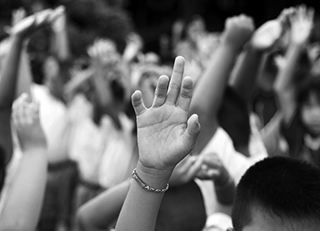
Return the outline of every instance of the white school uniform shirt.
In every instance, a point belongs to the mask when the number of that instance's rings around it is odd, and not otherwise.
[[[117,129],[114,125],[110,117],[106,115],[101,120],[100,126],[97,126],[92,119],[92,105],[86,100],[84,96],[79,95],[74,100],[70,109],[70,119],[72,124],[72,128],[69,149],[70,157],[78,163],[79,170],[82,178],[89,182],[99,184],[105,188],[109,188],[120,183],[128,178],[137,162],[138,155],[134,153],[135,147],[134,136],[131,134],[134,126],[133,122],[128,119],[124,114],[120,114],[119,118],[122,128],[121,130]]]
[[[68,128],[66,116],[67,116],[67,108],[64,103],[52,96],[49,90],[46,86],[42,85],[33,84],[31,88],[31,93],[35,101],[39,103],[39,112],[40,120],[44,133],[46,137],[48,148],[48,159],[49,163],[53,163],[68,160],[68,152],[67,148],[68,138]]]
[[[220,159],[231,176],[234,180],[236,184],[239,182],[242,176],[251,165],[265,157],[264,155],[248,158],[243,155],[235,150],[232,140],[229,136],[222,128],[218,128],[216,132],[205,148],[203,150],[200,155],[208,153],[215,153]],[[196,179],[195,181],[199,186],[203,195],[204,200],[207,214],[208,216],[217,212],[223,212],[230,213],[230,208],[220,205],[216,197],[214,187],[214,183],[211,181],[203,181]]]

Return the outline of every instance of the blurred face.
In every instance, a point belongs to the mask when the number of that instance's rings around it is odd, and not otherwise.
[[[306,102],[302,105],[301,110],[301,118],[303,123],[308,129],[308,130],[316,135],[320,135],[320,102],[315,93],[310,93],[310,94]]]
[[[204,22],[200,19],[197,19],[192,22],[191,23],[188,28],[188,32],[187,33],[189,38],[194,41],[197,41],[198,36],[203,34],[205,30]]]

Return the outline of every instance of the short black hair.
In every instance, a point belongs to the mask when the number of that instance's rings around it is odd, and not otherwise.
[[[252,207],[260,209],[269,214],[284,220],[299,222],[306,221],[311,221],[320,224],[320,169],[313,166],[306,162],[292,158],[280,157],[271,157],[259,162],[252,166],[243,176],[238,186],[232,213],[232,219],[235,231],[240,231],[251,222],[251,211]]]
[[[223,99],[223,102],[222,102],[218,112],[218,122],[221,127],[225,130],[232,140],[235,148],[238,152],[240,147],[248,147],[250,139],[251,130],[250,125],[250,121],[248,105],[242,97],[238,95],[236,91],[232,87],[228,86],[225,91]]]

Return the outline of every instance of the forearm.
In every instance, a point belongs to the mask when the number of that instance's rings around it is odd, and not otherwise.
[[[164,193],[160,193],[150,192],[143,189],[136,181],[132,179],[130,184],[130,188],[128,194],[121,211],[116,227],[116,231],[125,231],[129,230],[134,231],[151,231],[155,229],[156,220],[160,206]],[[158,171],[144,168],[138,163],[137,170],[137,174],[149,185],[155,188],[161,189],[166,187],[166,185],[170,178],[171,172],[163,171]]]
[[[295,82],[295,74],[297,70],[297,66],[302,53],[304,49],[302,45],[291,45],[287,53],[287,63],[283,69],[282,69],[277,77],[275,84],[275,89],[279,104],[280,111],[283,115],[284,121],[289,121],[295,109],[295,96],[296,92],[295,85],[294,80]]]
[[[22,230],[31,231],[35,230],[38,221],[43,199],[46,182],[47,170],[46,150],[41,148],[37,149],[31,149],[25,152],[11,187],[8,192],[8,196],[1,214],[0,221],[0,230]]]
[[[304,46],[300,45],[292,44],[287,52],[286,57],[287,62],[285,66],[280,72],[278,76],[275,84],[275,88],[278,92],[285,91],[292,88],[295,75],[294,75],[297,69],[296,68],[298,64],[300,58],[304,50]]]
[[[60,30],[55,32],[52,38],[51,44],[52,48],[53,51],[57,58],[62,61],[67,60],[70,58],[70,51],[68,38],[67,33],[64,28]]]
[[[113,99],[112,99],[110,86],[110,82],[108,80],[108,84],[103,78],[103,71],[102,69],[98,67],[92,79],[94,87],[96,91],[97,95],[97,101],[100,107],[103,108],[107,108],[111,103]]]
[[[16,89],[16,97],[17,97],[23,93],[26,93],[31,96],[31,87],[33,79],[32,76],[30,65],[30,61],[25,47],[22,49],[18,72],[18,83]]]
[[[250,46],[247,49],[239,59],[239,61],[235,67],[231,76],[230,84],[241,97],[247,102],[250,100],[256,81],[261,66],[264,58],[265,53]]]
[[[21,52],[22,51],[23,41],[22,37],[18,36],[13,36],[11,40],[11,47],[7,56],[6,56],[0,78],[0,107],[3,108],[10,108],[15,98],[16,88],[17,79]]]
[[[77,222],[80,229],[84,231],[99,230],[99,229],[104,230],[110,226],[118,217],[122,206],[124,202],[128,192],[130,184],[130,181],[126,181],[108,190],[92,200],[87,203],[80,208],[77,214]]]
[[[195,150],[196,152],[200,152],[204,147],[214,133],[217,127],[217,113],[223,99],[224,91],[229,79],[230,74],[236,60],[236,58],[239,52],[231,47],[227,45],[222,44],[215,53],[208,68],[196,87],[194,92],[193,99],[191,103],[191,114],[195,113],[199,115],[199,118],[201,126],[201,131],[199,135],[200,136],[196,145]]]

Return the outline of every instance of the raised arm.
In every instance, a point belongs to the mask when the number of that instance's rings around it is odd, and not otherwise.
[[[280,72],[278,76],[275,84],[275,88],[280,106],[280,111],[282,115],[285,122],[290,122],[296,108],[295,97],[296,93],[296,89],[294,81],[295,77],[295,73],[297,72],[297,67],[302,54],[304,52],[306,44],[308,40],[313,27],[313,17],[314,13],[312,9],[307,9],[304,7],[299,7],[294,15],[291,16],[291,40],[286,56],[286,64]]]
[[[13,105],[13,122],[18,138],[23,155],[12,184],[5,193],[5,200],[3,209],[0,215],[0,230],[27,231],[32,231],[36,229],[42,204],[46,180],[47,167],[46,150],[46,143],[45,136],[40,125],[38,105],[30,101],[24,93]]]
[[[242,55],[233,72],[230,80],[230,84],[237,93],[247,102],[251,99],[252,94],[260,68],[263,62],[265,54],[271,49],[280,36],[282,31],[280,22],[277,20],[273,20],[265,23],[255,32]]]
[[[223,98],[224,90],[228,82],[232,70],[238,55],[241,51],[245,43],[249,40],[254,29],[253,23],[251,19],[243,15],[231,18],[226,21],[225,31],[224,31],[222,36],[221,43],[215,52],[206,71],[197,84],[191,106],[191,112],[199,115],[200,122],[202,125],[202,129],[200,133],[200,138],[199,138],[195,148],[195,152],[200,152],[214,134],[218,126],[217,119],[217,113]]]
[[[119,215],[122,206],[124,202],[130,186],[130,181],[126,181],[106,191],[82,206],[77,213],[77,224],[80,231],[92,231],[105,230],[112,225],[113,222],[115,222]]]
[[[136,170],[135,179],[131,180],[129,192],[122,208],[116,227],[117,231],[131,230],[132,231],[150,231],[154,230],[157,216],[163,195],[167,188],[169,179],[172,172],[177,163],[190,153],[195,143],[200,127],[197,116],[193,115],[188,118],[189,108],[192,95],[193,84],[190,77],[183,78],[184,64],[184,58],[178,57],[175,62],[171,79],[166,76],[160,76],[156,89],[154,101],[152,106],[147,109],[144,105],[142,98],[141,92],[138,91],[133,94],[132,101],[137,117],[139,160]],[[154,190],[159,188],[160,192]],[[141,181],[145,182],[144,187]],[[134,217],[132,214],[138,214]],[[150,189],[150,186],[155,189]]]
[[[55,20],[52,24],[52,26],[53,34],[51,43],[52,45],[52,50],[53,52],[60,61],[64,61],[69,59],[71,55],[67,31],[67,19],[65,9],[63,6],[59,6],[61,7],[56,8],[53,13],[53,18],[54,16]]]
[[[8,161],[12,153],[11,128],[10,124],[11,112],[11,107],[16,95],[16,91],[21,52],[22,52],[24,40],[31,34],[36,30],[47,23],[50,15],[50,11],[45,11],[37,14],[24,19],[18,23],[12,28],[10,41],[11,40],[10,48],[2,66],[3,66],[0,75],[0,124],[1,128],[0,137],[0,144],[4,147]]]

